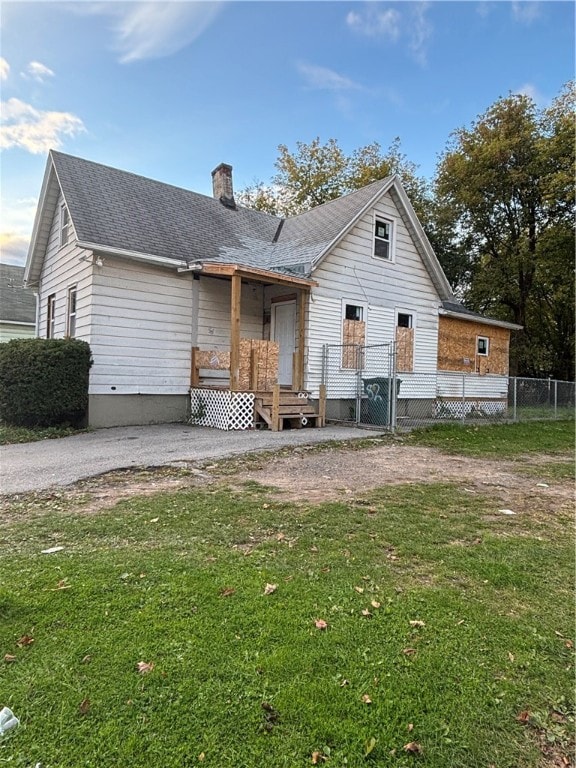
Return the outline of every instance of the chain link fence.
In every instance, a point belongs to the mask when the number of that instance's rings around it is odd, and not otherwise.
[[[575,382],[439,371],[423,373],[396,371],[394,343],[368,346],[353,345],[324,345],[322,379],[326,387],[326,419],[333,421],[354,423],[360,426],[402,430],[445,422],[476,423],[499,423],[534,420],[574,419],[575,410]]]

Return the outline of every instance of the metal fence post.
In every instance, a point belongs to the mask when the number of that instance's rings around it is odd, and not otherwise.
[[[517,377],[514,377],[513,382],[514,380],[513,391],[513,422],[517,422]]]
[[[554,379],[554,418],[556,421],[557,417],[557,413],[558,395],[558,381]]]
[[[465,424],[466,414],[466,398],[465,400],[466,394],[465,375],[463,375],[462,378],[462,424]]]

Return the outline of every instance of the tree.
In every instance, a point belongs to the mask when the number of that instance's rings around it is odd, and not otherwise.
[[[511,363],[517,374],[573,378],[574,350],[574,145],[574,85],[569,83],[549,109],[539,111],[531,97],[513,94],[494,103],[469,129],[461,128],[455,132],[438,166],[435,186],[436,198],[436,225],[444,240],[445,254],[459,254],[461,290],[469,307],[522,325],[524,330],[512,338]],[[460,261],[465,252],[467,263]]]
[[[278,215],[294,215],[303,212],[393,174],[398,173],[419,215],[424,217],[429,202],[426,182],[417,176],[417,166],[409,161],[400,149],[400,139],[396,137],[384,155],[379,143],[375,142],[359,148],[347,156],[336,140],[331,138],[323,145],[318,136],[309,143],[297,142],[295,151],[291,152],[285,144],[278,145],[279,156],[275,164],[277,172],[269,186],[258,180],[237,195],[240,204]]]

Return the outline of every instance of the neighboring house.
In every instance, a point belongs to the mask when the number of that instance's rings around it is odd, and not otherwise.
[[[39,293],[39,336],[75,336],[90,343],[94,360],[90,375],[89,422],[98,426],[184,420],[189,410],[190,388],[211,387],[213,392],[268,392],[276,382],[291,390],[306,390],[316,400],[321,389],[325,345],[343,345],[338,364],[346,376],[356,366],[348,347],[398,342],[398,368],[408,373],[465,370],[475,377],[488,371],[507,376],[509,335],[513,325],[476,316],[458,304],[397,176],[387,178],[298,216],[283,219],[235,205],[230,166],[223,164],[213,171],[213,198],[54,151],[49,154],[26,267],[26,282]],[[207,394],[192,406],[201,423],[207,409],[222,409],[224,400],[209,401]]]
[[[0,343],[13,339],[35,337],[36,309],[36,297],[32,290],[24,287],[24,267],[0,263]]]

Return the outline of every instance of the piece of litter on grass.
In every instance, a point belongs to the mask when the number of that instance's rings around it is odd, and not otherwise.
[[[20,721],[8,707],[3,707],[0,711],[0,736],[6,732],[19,725]]]
[[[509,515],[514,515],[517,514],[513,511],[509,509],[499,509],[498,512],[502,514]]]
[[[544,488],[548,488],[549,486],[548,484],[544,483],[539,483],[538,482],[537,487]]]
[[[64,550],[64,546],[56,546],[41,551],[41,554],[51,554]]]
[[[150,523],[155,523],[159,521],[159,517],[156,517],[149,520]]]

